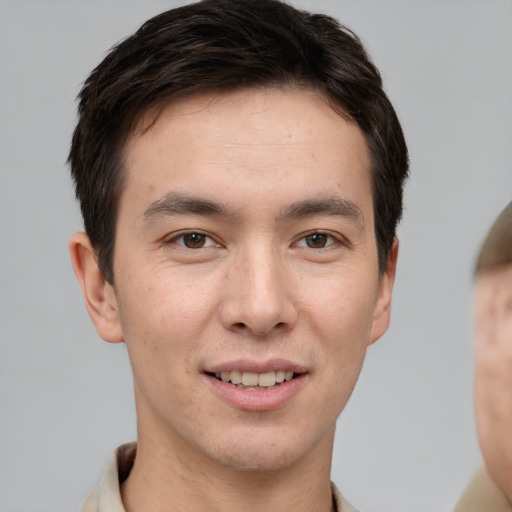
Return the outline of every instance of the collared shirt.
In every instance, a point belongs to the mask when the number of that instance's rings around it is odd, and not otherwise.
[[[126,512],[121,499],[120,484],[127,478],[135,460],[136,447],[135,443],[123,445],[116,450],[112,456],[108,464],[102,479],[99,484],[89,495],[85,501],[82,508],[82,512]],[[341,495],[334,485],[335,484],[331,484],[332,493],[335,512],[357,512]]]
[[[508,502],[507,498],[490,477],[483,466],[474,476],[456,506],[454,512],[512,512],[512,504]]]

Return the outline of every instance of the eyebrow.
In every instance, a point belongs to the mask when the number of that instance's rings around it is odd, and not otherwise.
[[[326,197],[328,198],[310,199],[293,203],[282,210],[279,218],[282,220],[293,218],[298,218],[318,216],[339,216],[355,222],[364,228],[365,224],[362,212],[358,205],[351,201],[337,197]]]
[[[168,215],[193,214],[231,218],[237,216],[235,211],[217,202],[203,198],[184,194],[170,193],[153,202],[144,212],[144,220],[148,222]],[[365,227],[364,217],[360,208],[352,201],[336,197],[325,197],[327,198],[309,199],[295,202],[285,207],[278,216],[278,220],[282,220],[319,216],[338,216],[346,218],[358,224],[363,228]]]
[[[234,212],[222,205],[213,201],[206,199],[182,194],[170,193],[153,202],[144,212],[144,219],[148,221],[169,215],[178,214],[195,214],[213,216],[230,217],[234,217]]]

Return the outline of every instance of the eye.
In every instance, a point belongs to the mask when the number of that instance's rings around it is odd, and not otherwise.
[[[302,238],[302,239],[298,241],[297,246],[306,247],[316,249],[321,249],[329,246],[335,243],[336,241],[334,237],[325,233],[319,232],[315,232]]]
[[[191,249],[199,249],[209,247],[219,247],[212,238],[202,233],[198,232],[189,232],[187,233],[183,233],[176,236],[169,240],[168,243],[174,243],[181,246]]]

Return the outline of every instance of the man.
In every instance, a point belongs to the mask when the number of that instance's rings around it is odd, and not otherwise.
[[[475,364],[475,407],[478,438],[485,465],[474,477],[456,508],[456,512],[505,512],[512,511],[512,243],[512,201],[500,214],[488,233],[478,256],[475,270],[474,315]]]
[[[380,76],[356,36],[327,16],[307,14],[275,0],[209,0],[165,12],[145,23],[140,30],[113,49],[88,78],[80,94],[79,118],[69,158],[86,230],[71,237],[70,254],[92,320],[104,341],[126,343],[134,375],[138,434],[137,445],[122,446],[114,456],[99,487],[87,498],[83,511],[113,512],[233,510],[354,511],[330,483],[330,468],[336,419],[350,398],[368,347],[387,330],[398,247],[395,231],[402,209],[402,190],[408,167],[407,150],[398,119],[382,88]]]

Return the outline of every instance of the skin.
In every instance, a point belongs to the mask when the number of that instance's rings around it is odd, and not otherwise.
[[[512,263],[480,270],[476,278],[474,300],[475,383],[475,410],[479,443],[488,473],[507,496],[508,500],[512,502],[512,289]]]
[[[70,243],[73,264],[90,314],[103,340],[126,343],[133,369],[138,423],[138,450],[135,465],[121,492],[127,512],[180,510],[201,511],[261,510],[328,511],[332,508],[329,480],[335,424],[357,381],[368,345],[378,339],[388,327],[398,244],[393,245],[386,272],[379,274],[374,227],[370,164],[365,138],[357,125],[336,114],[317,92],[303,89],[258,89],[226,94],[199,95],[169,105],[147,130],[140,130],[128,141],[124,154],[128,180],[120,198],[114,265],[115,288],[105,281],[98,269],[94,252],[85,234],[75,234]],[[240,360],[263,364],[276,359],[291,361],[304,369],[299,391],[274,410],[248,411],[224,401],[215,391],[204,369]],[[216,203],[216,213],[190,212],[190,199]],[[191,231],[207,237],[191,239],[205,245],[190,247]],[[317,205],[316,213],[303,205]]]

